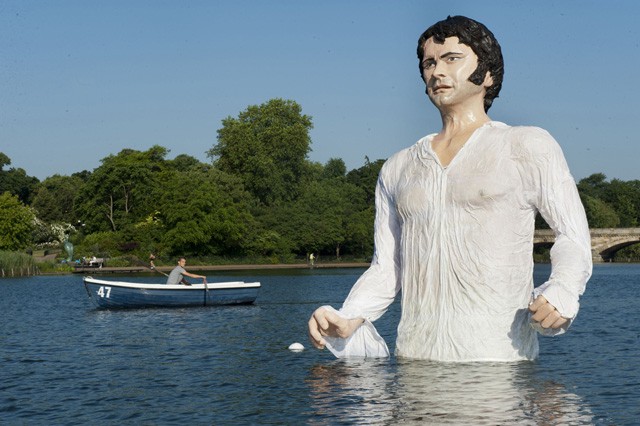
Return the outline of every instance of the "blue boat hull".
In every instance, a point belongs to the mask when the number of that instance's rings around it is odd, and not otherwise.
[[[89,277],[83,279],[85,288],[91,300],[100,308],[125,308],[158,307],[209,306],[247,304],[255,303],[261,283],[228,282],[207,284],[206,288],[203,284],[196,284],[189,286],[177,285],[130,283],[100,280]]]

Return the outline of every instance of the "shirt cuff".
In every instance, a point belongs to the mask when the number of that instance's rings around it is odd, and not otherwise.
[[[531,313],[530,315],[529,324],[531,328],[540,334],[546,336],[555,336],[560,335],[565,333],[570,326],[573,320],[571,319],[561,327],[556,329],[550,328],[543,328],[540,323],[531,319]]]
[[[547,282],[534,289],[533,294],[533,300],[542,295],[552,305],[556,308],[562,317],[569,320],[561,327],[556,329],[548,328],[543,328],[540,323],[530,319],[530,326],[540,334],[546,336],[553,336],[560,335],[566,332],[571,325],[577,314],[579,309],[579,303],[576,296],[562,287],[562,286],[556,283]]]
[[[388,348],[384,340],[379,334],[373,324],[369,320],[364,320],[363,324],[348,338],[330,337],[328,336],[324,338],[326,342],[326,346],[333,354],[337,358],[385,358],[390,356]],[[340,312],[329,306],[324,307],[331,310],[343,318],[348,319],[358,318],[347,316]]]
[[[557,283],[547,282],[534,289],[533,294],[534,301],[540,295],[544,296],[547,301],[556,308],[562,317],[572,320],[577,316],[579,308],[578,296],[564,288],[563,286]]]

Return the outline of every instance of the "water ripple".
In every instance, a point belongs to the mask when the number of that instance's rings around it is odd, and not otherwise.
[[[598,267],[583,299],[580,314],[569,333],[559,338],[541,339],[541,358],[533,363],[495,364],[447,364],[397,359],[346,362],[332,359],[329,353],[311,350],[295,353],[286,349],[294,341],[306,343],[306,320],[315,306],[327,303],[339,305],[360,271],[290,275],[269,274],[256,278],[264,284],[256,306],[181,309],[95,310],[86,297],[79,277],[43,277],[0,281],[0,422],[8,424],[298,424],[324,425],[345,424],[635,424],[640,417],[639,312],[635,305],[640,296],[640,266],[621,268]],[[376,325],[392,348],[400,309],[396,303]]]

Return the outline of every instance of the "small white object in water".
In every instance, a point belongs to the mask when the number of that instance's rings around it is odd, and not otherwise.
[[[288,349],[295,352],[302,351],[304,350],[304,346],[300,343],[296,342],[290,345]]]

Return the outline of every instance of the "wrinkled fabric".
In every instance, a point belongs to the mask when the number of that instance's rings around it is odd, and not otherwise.
[[[430,143],[435,135],[430,135],[388,159],[381,170],[376,191],[375,253],[371,266],[356,282],[339,312],[347,318],[363,317],[368,321],[378,320],[402,289],[402,313],[397,333],[396,355],[400,357],[448,361],[510,361],[534,359],[538,353],[537,335],[527,309],[534,297],[541,294],[566,318],[573,319],[578,313],[579,301],[592,270],[590,236],[587,221],[575,184],[559,146],[546,131],[533,127],[511,127],[499,122],[490,122],[477,129],[447,167],[442,166]],[[556,241],[551,251],[552,271],[548,281],[534,291],[532,254],[535,214],[539,211],[555,233]],[[367,353],[367,344],[377,347],[380,337],[372,325],[359,328],[342,347],[341,354]],[[560,334],[565,329],[544,330],[544,334]]]
[[[371,322],[365,319],[364,323],[358,328],[358,332],[347,338],[340,338],[327,336],[324,338],[328,349],[338,358],[354,358],[358,357],[367,358],[385,358],[391,356],[385,341],[379,334]],[[330,306],[324,306],[324,308],[332,311],[341,316],[341,313]]]

